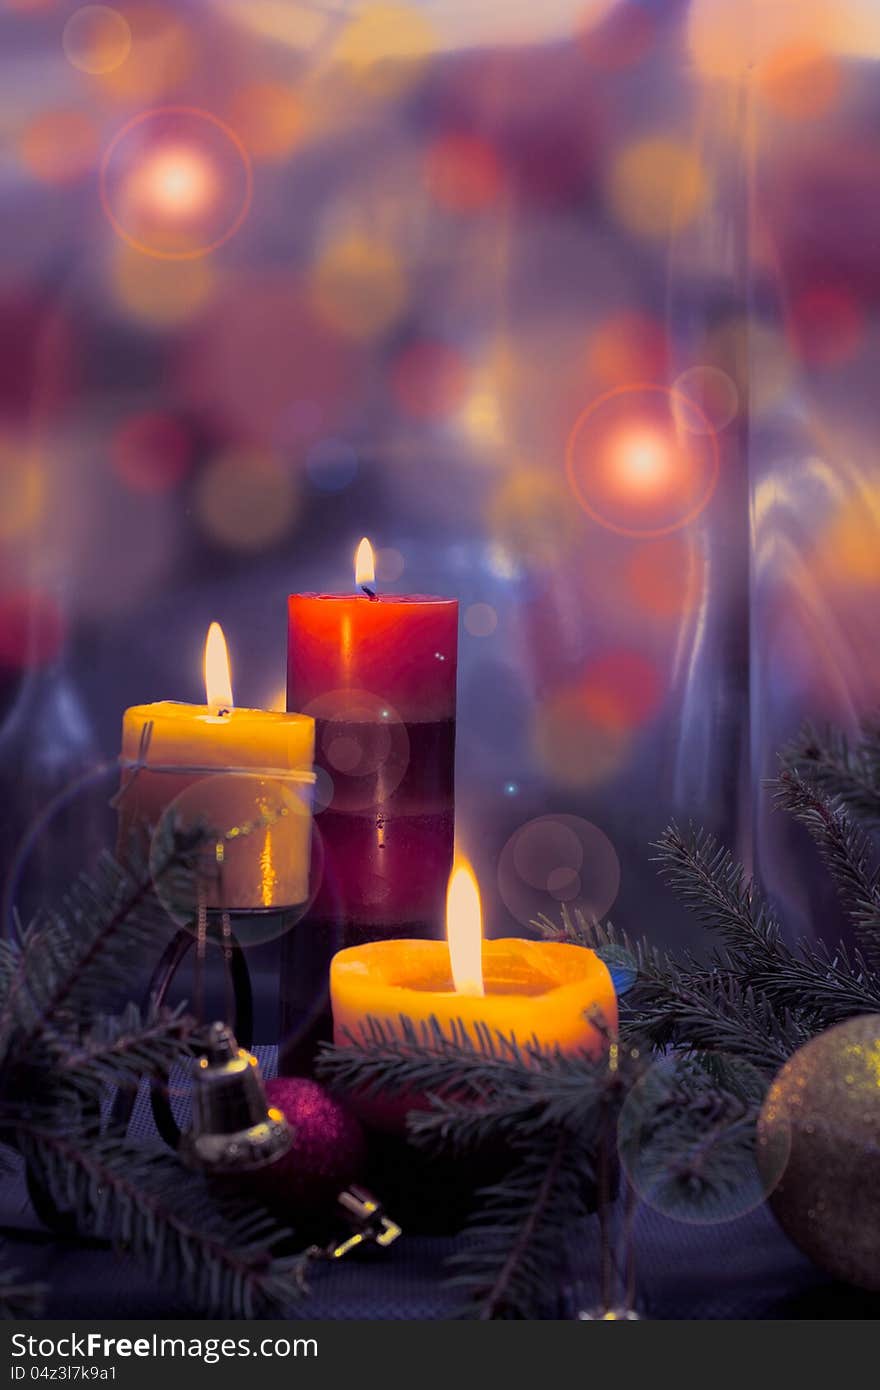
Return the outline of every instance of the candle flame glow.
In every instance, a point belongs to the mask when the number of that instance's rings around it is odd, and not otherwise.
[[[482,915],[478,885],[470,864],[464,859],[456,864],[450,877],[447,895],[447,935],[452,976],[456,992],[464,995],[481,996],[485,994],[482,967]]]
[[[360,542],[357,550],[355,562],[355,580],[358,587],[375,583],[375,569],[373,548],[365,536]]]
[[[232,709],[233,705],[229,659],[226,641],[220,624],[215,621],[210,624],[206,640],[204,664],[206,693],[207,704],[215,714],[224,709]]]

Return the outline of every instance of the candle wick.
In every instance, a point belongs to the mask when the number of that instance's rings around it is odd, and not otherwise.
[[[365,585],[361,585],[362,590],[367,597],[372,601],[377,601],[377,596],[376,592]]]

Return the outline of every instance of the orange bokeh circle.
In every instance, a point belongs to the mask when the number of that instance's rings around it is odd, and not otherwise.
[[[617,534],[636,539],[649,539],[668,535],[689,524],[703,511],[715,491],[720,471],[720,454],[716,433],[702,409],[694,401],[676,389],[652,383],[639,382],[610,389],[597,397],[577,417],[568,438],[565,459],[568,481],[575,498],[586,513],[599,524]],[[608,402],[619,397],[641,393],[665,397],[672,405],[691,412],[701,422],[700,439],[707,445],[709,453],[709,465],[707,481],[697,500],[689,506],[683,515],[664,525],[652,527],[629,527],[612,520],[601,512],[585,493],[578,471],[577,449],[579,438],[587,425]]]
[[[196,107],[173,105],[153,108],[140,113],[125,124],[116,134],[105,151],[100,166],[99,184],[101,205],[107,218],[117,235],[136,251],[160,260],[196,260],[216,250],[232,238],[242,225],[249,211],[253,195],[253,174],[251,160],[246,147],[233,129],[216,115]],[[110,163],[121,142],[137,128],[152,119],[176,116],[187,117],[206,122],[221,132],[234,149],[240,161],[244,176],[244,190],[237,212],[222,233],[204,244],[189,249],[177,250],[162,250],[151,246],[132,234],[121,222],[111,207],[107,185]]]

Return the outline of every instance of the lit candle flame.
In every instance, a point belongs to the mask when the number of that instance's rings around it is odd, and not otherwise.
[[[221,626],[216,622],[211,622],[206,640],[204,664],[207,703],[214,715],[223,710],[232,710],[233,700],[228,652],[225,638]]]
[[[365,536],[360,542],[357,550],[355,562],[355,577],[356,585],[360,587],[371,585],[375,582],[375,574],[374,553],[369,540]]]
[[[482,967],[482,917],[479,890],[472,868],[467,861],[461,860],[456,864],[450,877],[447,895],[447,935],[452,976],[456,992],[464,995],[481,996],[485,994]]]

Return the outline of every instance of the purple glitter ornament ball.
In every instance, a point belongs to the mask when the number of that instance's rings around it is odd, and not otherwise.
[[[282,1158],[255,1177],[262,1198],[281,1211],[334,1204],[340,1191],[361,1176],[366,1158],[366,1142],[361,1124],[348,1108],[315,1081],[294,1077],[280,1077],[268,1081],[265,1088],[269,1104],[283,1112],[294,1132],[293,1146]]]

